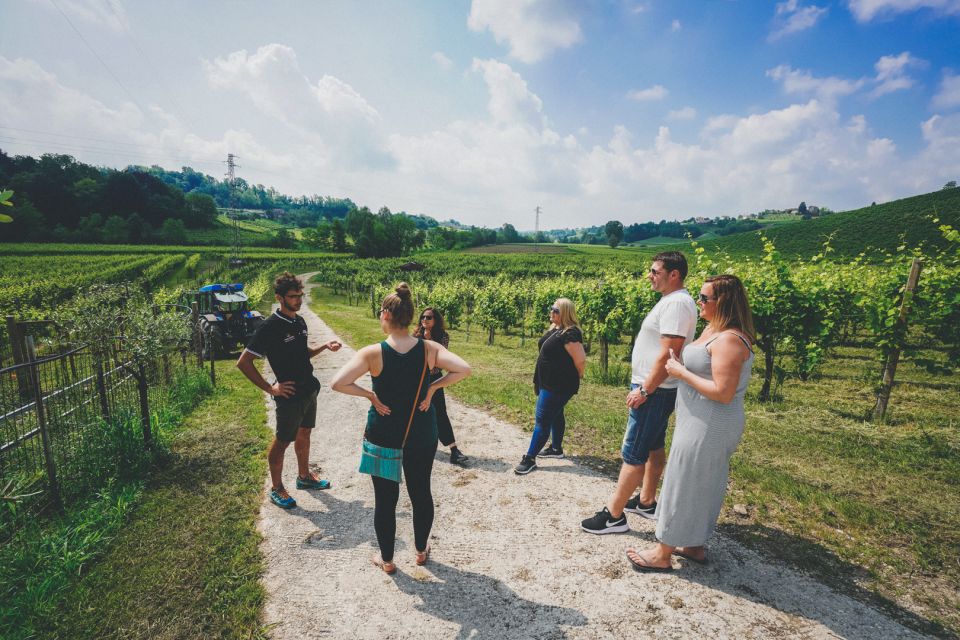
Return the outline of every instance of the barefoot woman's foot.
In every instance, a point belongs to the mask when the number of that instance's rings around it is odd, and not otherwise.
[[[635,570],[642,572],[669,572],[673,570],[669,557],[665,560],[659,557],[655,549],[650,549],[639,552],[631,548],[626,551],[627,558]]]
[[[673,550],[673,554],[674,554],[700,564],[706,564],[707,560],[704,546],[692,546],[690,547],[678,547]]]

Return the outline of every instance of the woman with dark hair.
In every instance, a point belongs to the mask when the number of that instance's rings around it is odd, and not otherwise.
[[[433,404],[436,414],[439,442],[450,449],[450,463],[464,465],[470,458],[461,452],[457,445],[450,420],[448,416],[443,389],[438,389],[433,398]],[[418,326],[413,334],[414,337],[437,342],[445,348],[449,348],[449,335],[446,331],[443,315],[439,310],[433,307],[425,307],[421,313]],[[430,383],[443,376],[441,368],[435,368],[430,371]]]
[[[411,336],[409,330],[414,314],[411,292],[407,283],[402,283],[382,301],[380,313],[381,330],[388,336],[382,342],[361,348],[331,381],[331,388],[336,391],[369,399],[371,403],[365,430],[365,439],[375,446],[403,449],[402,466],[412,507],[417,565],[425,564],[429,555],[429,536],[434,516],[434,506],[430,484],[431,472],[438,439],[433,397],[439,390],[468,376],[471,369],[466,362],[437,343]],[[397,570],[393,561],[396,530],[396,507],[399,497],[399,482],[372,475],[375,498],[374,526],[380,553],[372,558],[373,563],[390,575]],[[445,369],[447,374],[427,384],[422,384],[424,367]],[[370,372],[373,389],[367,390],[356,384],[356,379]]]
[[[679,380],[676,409],[676,424],[662,489],[656,512],[658,519],[656,534],[659,544],[642,552],[627,549],[628,559],[637,571],[672,571],[671,555],[675,554],[698,563],[706,562],[705,543],[713,532],[724,500],[729,474],[729,462],[741,439],[744,428],[744,395],[749,382],[754,355],[752,346],[755,336],[751,312],[745,289],[739,279],[731,274],[707,277],[697,300],[701,317],[709,323],[699,338],[684,348],[681,361],[672,351],[666,368],[669,375]]]
[[[537,394],[535,413],[535,426],[528,450],[514,470],[517,475],[524,475],[537,468],[536,457],[563,458],[562,440],[565,432],[564,407],[579,390],[580,380],[584,376],[586,358],[581,330],[579,326],[573,302],[567,298],[558,298],[550,308],[550,327],[538,342],[539,352],[534,375],[534,389]],[[551,444],[547,449],[543,449],[549,437]]]

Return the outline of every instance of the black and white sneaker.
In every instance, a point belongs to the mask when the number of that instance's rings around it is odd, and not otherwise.
[[[562,449],[558,449],[553,447],[553,445],[551,445],[539,452],[538,457],[545,458],[564,458],[564,454]]]
[[[657,520],[656,511],[657,503],[655,499],[650,505],[645,505],[640,502],[639,495],[627,500],[624,511],[636,514],[647,519],[653,520]]]
[[[593,534],[597,534],[622,533],[630,530],[625,513],[618,518],[613,518],[607,508],[605,507],[592,517],[582,521],[581,526],[584,531]]]
[[[527,474],[536,468],[537,466],[535,458],[525,455],[524,455],[520,463],[516,466],[514,470],[516,474],[521,475]]]

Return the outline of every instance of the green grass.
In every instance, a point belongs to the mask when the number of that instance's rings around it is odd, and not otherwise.
[[[942,634],[960,631],[960,569],[955,556],[960,543],[960,385],[958,377],[934,377],[906,361],[900,367],[888,425],[873,425],[862,419],[873,402],[873,354],[861,348],[842,348],[828,361],[818,377],[806,382],[788,378],[780,389],[781,401],[763,405],[754,400],[761,381],[756,374],[748,392],[746,434],[732,462],[731,481],[720,529],[774,557],[791,562],[838,589],[886,608],[915,628]],[[468,339],[462,327],[451,331],[451,348],[473,365],[474,375],[448,391],[458,399],[531,430],[534,399],[531,379],[536,356],[536,339],[497,335],[495,346],[486,346],[486,334],[474,327]],[[564,447],[613,478],[619,463],[619,448],[626,420],[623,387],[600,384],[595,355],[590,355],[586,380],[566,411],[568,435]],[[358,346],[380,341],[383,337],[367,306],[351,307],[341,298],[315,289],[314,308],[348,343]],[[620,367],[623,376],[629,367],[627,344],[611,348],[611,367]],[[909,593],[915,610],[907,611],[895,601]],[[732,512],[733,504],[746,505],[747,517]]]
[[[161,638],[262,637],[260,618],[264,595],[259,579],[263,569],[255,526],[266,468],[265,451],[269,438],[261,394],[226,360],[217,363],[218,387],[183,423],[173,440],[171,456],[144,486],[140,499],[128,519],[117,516],[123,526],[113,527],[111,544],[96,564],[69,567],[81,575],[55,604],[57,613],[33,619],[38,638]]]

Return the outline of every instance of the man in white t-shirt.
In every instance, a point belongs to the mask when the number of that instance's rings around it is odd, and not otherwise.
[[[626,399],[629,415],[621,452],[623,462],[615,491],[604,508],[582,523],[582,529],[588,533],[601,534],[629,531],[625,510],[650,519],[656,519],[656,490],[665,465],[665,436],[669,417],[674,410],[678,380],[668,376],[665,367],[672,349],[677,355],[694,338],[698,315],[696,304],[683,285],[688,270],[686,259],[681,252],[662,252],[654,257],[648,275],[653,290],[663,295],[644,319],[633,348],[631,387]],[[631,495],[638,486],[641,492],[631,500]]]

